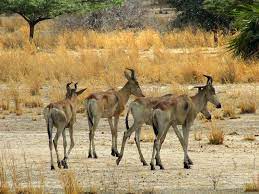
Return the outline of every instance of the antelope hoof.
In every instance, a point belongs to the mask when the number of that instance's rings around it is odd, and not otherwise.
[[[158,165],[160,166],[160,170],[164,170],[165,169],[162,164]]]
[[[147,161],[142,161],[143,165],[143,166],[147,166],[149,165],[145,162]]]
[[[188,163],[184,162],[184,168],[186,169],[190,169],[190,165]]]
[[[92,154],[95,156],[93,156],[96,160],[98,157],[96,153]]]
[[[117,157],[121,156],[120,155],[118,151],[115,151],[115,156]]]
[[[88,155],[88,158],[92,158],[92,154],[90,152]]]
[[[189,165],[193,165],[193,164],[192,160],[188,159],[188,163]]]
[[[64,169],[68,169],[68,166],[66,161],[64,160],[62,160],[61,163]]]
[[[55,168],[52,164],[51,166],[51,170],[55,170]]]
[[[151,169],[151,170],[155,170],[155,168],[154,164],[150,163]]]
[[[56,162],[58,163],[58,168],[62,169],[60,168],[62,168],[61,163],[60,161]]]
[[[117,156],[116,152],[112,149],[111,154],[112,156],[117,157]]]
[[[119,156],[116,161],[116,163],[118,166],[120,162],[122,158],[123,157]]]

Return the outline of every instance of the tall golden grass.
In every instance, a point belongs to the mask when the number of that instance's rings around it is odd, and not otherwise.
[[[203,81],[202,74],[206,73],[212,75],[216,81],[221,83],[254,82],[259,81],[259,65],[258,61],[251,61],[248,63],[239,59],[234,58],[223,48],[229,37],[221,37],[221,46],[217,48],[213,48],[213,34],[199,30],[194,33],[190,28],[183,31],[161,34],[155,30],[149,29],[137,32],[127,31],[115,31],[104,33],[92,31],[67,31],[56,33],[52,32],[54,27],[51,23],[44,23],[37,26],[34,43],[30,44],[27,36],[28,30],[26,25],[21,18],[14,17],[9,19],[1,19],[0,26],[8,32],[0,34],[0,82],[21,82],[29,85],[30,89],[32,95],[37,95],[42,84],[49,83],[55,81],[61,83],[72,80],[76,80],[82,83],[92,85],[102,85],[115,86],[123,82],[123,71],[125,67],[131,67],[136,69],[139,79],[143,83],[154,83],[158,82],[167,83],[195,83]]]

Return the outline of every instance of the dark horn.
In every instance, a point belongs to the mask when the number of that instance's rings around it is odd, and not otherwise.
[[[213,80],[211,76],[206,75],[202,75],[207,78],[207,84],[212,84]]]
[[[77,81],[74,85],[75,89],[76,91],[77,89],[77,87],[78,83]]]
[[[131,76],[134,80],[135,76],[135,71],[134,70],[130,68],[125,68],[130,71],[131,71]]]
[[[72,82],[68,83],[67,82],[66,88],[69,89],[70,89],[70,84],[71,86]]]

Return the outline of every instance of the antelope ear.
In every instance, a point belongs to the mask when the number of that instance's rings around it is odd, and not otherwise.
[[[130,68],[125,68],[131,72],[131,79],[135,79],[136,80],[135,70]]]
[[[66,88],[67,90],[71,90],[70,87],[70,85],[73,83],[71,82],[66,84]]]
[[[85,88],[81,90],[76,92],[77,97],[78,96],[82,94],[87,88]]]
[[[125,69],[124,74],[127,80],[131,80],[132,78],[130,74],[129,74]]]

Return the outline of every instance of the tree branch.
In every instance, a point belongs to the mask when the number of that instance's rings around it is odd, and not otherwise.
[[[19,14],[21,16],[29,23],[31,22],[29,18],[24,15],[23,13],[19,12],[15,11],[17,12],[13,12]]]
[[[34,21],[34,24],[36,24],[41,21],[52,19],[51,17],[40,17]]]

